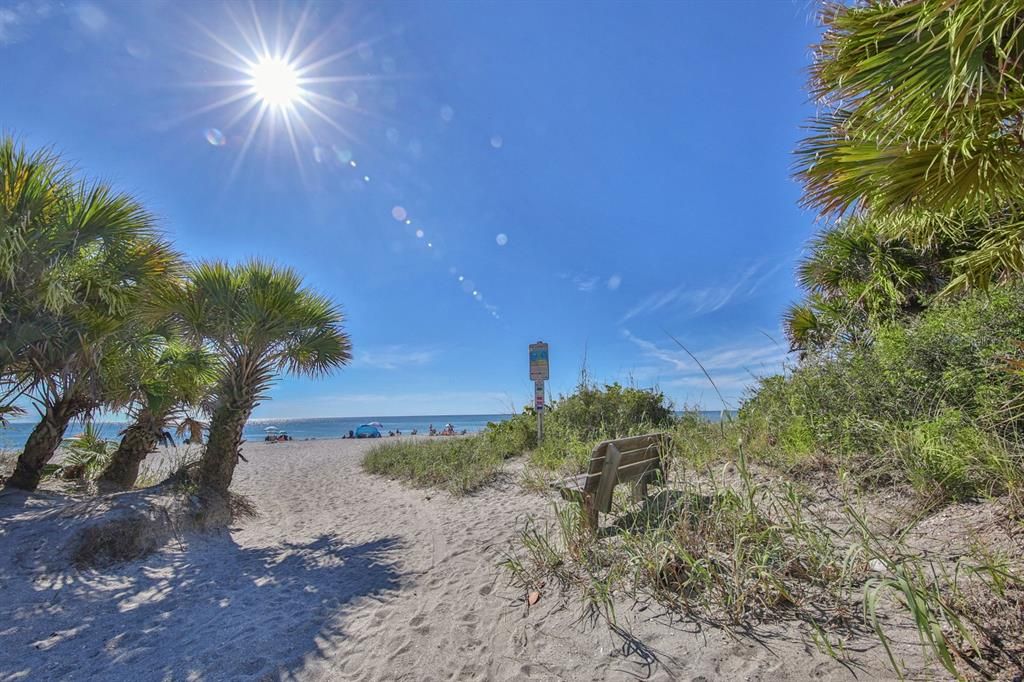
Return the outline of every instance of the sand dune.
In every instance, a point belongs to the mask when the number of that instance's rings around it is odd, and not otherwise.
[[[497,563],[521,514],[542,512],[550,501],[522,491],[512,476],[476,495],[460,499],[363,474],[358,463],[369,442],[340,440],[247,445],[234,489],[253,498],[261,515],[219,535],[182,538],[145,559],[101,570],[76,571],[58,549],[75,532],[77,520],[63,515],[70,499],[57,493],[0,493],[0,680],[76,679],[145,680],[297,679],[301,680],[594,679],[886,679],[881,650],[865,641],[849,667],[822,655],[792,626],[762,631],[758,640],[667,618],[664,614],[620,608],[618,633],[579,621],[580,607],[552,592],[528,608],[518,590],[508,587]]]

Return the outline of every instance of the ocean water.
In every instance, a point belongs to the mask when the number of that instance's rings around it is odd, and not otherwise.
[[[486,414],[481,415],[371,416],[367,417],[267,419],[256,419],[248,422],[243,433],[245,439],[251,441],[263,441],[266,427],[273,426],[287,432],[294,440],[340,438],[360,425],[372,422],[381,422],[384,433],[401,430],[402,434],[410,434],[413,429],[424,435],[431,424],[440,431],[449,422],[460,432],[464,429],[470,433],[481,431],[487,423],[508,420],[509,414]],[[16,450],[22,447],[34,426],[33,422],[12,422],[5,428],[0,427],[0,449]],[[96,424],[104,438],[117,439],[121,430],[127,425],[122,422],[97,422]],[[700,414],[709,421],[718,422],[723,416],[722,411],[705,411]],[[80,432],[82,427],[81,423],[74,423],[68,428],[66,436],[70,437]]]

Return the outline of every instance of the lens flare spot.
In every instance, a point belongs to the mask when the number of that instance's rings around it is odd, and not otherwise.
[[[405,208],[399,205],[395,205],[391,210],[391,214],[393,218],[397,221],[401,222],[407,220],[407,213]]]
[[[416,237],[419,238],[423,238],[424,236],[424,231],[421,229],[417,229],[415,233]]]
[[[460,275],[458,277],[458,281],[461,282],[465,281],[464,280],[464,276]]]
[[[219,147],[226,144],[227,140],[224,134],[218,128],[208,128],[204,133],[205,138],[210,145]]]
[[[332,145],[332,149],[339,164],[348,164],[352,158],[352,153],[350,150],[337,147],[336,145]]]
[[[505,246],[508,242],[508,236],[504,233],[499,233],[496,237],[496,243],[500,246]]]
[[[412,222],[411,218],[408,218],[404,221],[406,225],[411,225],[412,223]]]
[[[357,167],[357,162],[353,159],[348,161],[350,162],[349,163],[350,167],[355,168]]]
[[[442,120],[447,123],[452,121],[455,113],[453,108],[447,105],[443,105],[440,109],[439,115]]]
[[[432,246],[433,246],[431,242],[428,242],[427,245],[428,248],[432,248]]]
[[[493,135],[490,139],[490,143],[493,148],[498,149],[502,148],[504,142],[502,136],[498,135]]]
[[[363,181],[368,183],[369,181],[370,183],[370,176],[366,175],[363,176]]]
[[[77,15],[80,22],[88,29],[95,32],[98,32],[105,28],[108,22],[107,15],[97,6],[89,2],[82,2],[77,9]]]

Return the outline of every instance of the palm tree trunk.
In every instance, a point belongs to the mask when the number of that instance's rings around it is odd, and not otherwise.
[[[37,488],[42,476],[42,471],[60,445],[70,421],[90,407],[90,402],[80,395],[66,394],[46,408],[40,421],[32,431],[19,458],[14,472],[7,482],[8,486],[31,491]]]
[[[212,413],[209,428],[209,438],[200,465],[200,486],[222,494],[226,493],[230,485],[235,467],[238,462],[243,429],[255,405],[255,393],[240,381],[234,385],[239,387],[226,390]]]
[[[133,487],[137,479],[141,463],[147,455],[155,449],[164,420],[153,414],[147,409],[142,409],[133,424],[127,428],[109,464],[99,477],[100,483],[108,483],[126,490]]]

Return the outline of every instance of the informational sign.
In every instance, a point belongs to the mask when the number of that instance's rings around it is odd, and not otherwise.
[[[545,405],[545,389],[543,381],[535,381],[535,391],[534,406],[536,410],[543,410]]]
[[[538,342],[529,345],[529,361],[530,379],[536,382],[542,382],[549,379],[549,367],[548,344],[543,342]]]

